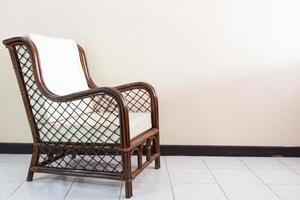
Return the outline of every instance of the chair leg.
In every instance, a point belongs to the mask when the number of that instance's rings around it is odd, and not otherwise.
[[[31,171],[31,169],[29,169],[27,175],[27,182],[31,182],[33,179],[34,172]]]
[[[138,168],[140,169],[142,166],[142,161],[143,151],[143,147],[141,144],[138,148],[138,156],[137,154],[138,158]]]
[[[125,192],[126,198],[130,198],[132,195],[132,181],[125,181]]]
[[[31,168],[37,164],[39,155],[38,156],[38,151],[36,147],[34,147],[33,150],[31,161],[28,171],[27,176],[27,181],[29,182],[33,180],[34,173]]]
[[[160,169],[160,157],[158,157],[155,161],[155,169]]]
[[[151,157],[151,147],[152,149],[151,144],[151,138],[148,138],[146,141],[146,160],[149,161]]]
[[[159,135],[158,133],[155,137],[155,148],[154,146],[155,150],[155,153],[160,153],[160,146]],[[155,161],[155,169],[160,169],[160,155]]]
[[[130,198],[132,195],[132,185],[131,168],[131,158],[132,152],[124,152],[122,153],[123,161],[123,170],[125,181],[125,194],[126,198]]]

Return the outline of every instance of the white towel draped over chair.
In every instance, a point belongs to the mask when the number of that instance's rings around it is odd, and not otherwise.
[[[77,92],[87,90],[89,89],[88,85],[86,81],[85,77],[81,63],[77,43],[73,40],[48,37],[35,34],[29,34],[28,37],[33,42],[37,49],[39,58],[40,66],[41,71],[43,80],[48,89],[55,94],[60,95],[66,95]]]

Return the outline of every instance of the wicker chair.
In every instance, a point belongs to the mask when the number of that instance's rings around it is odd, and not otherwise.
[[[26,111],[33,138],[33,153],[26,181],[32,181],[35,172],[114,179],[125,181],[126,198],[130,198],[132,194],[132,180],[155,159],[155,169],[160,169],[159,121],[158,116],[158,103],[156,94],[152,86],[143,82],[132,83],[115,87],[97,87],[91,78],[87,66],[84,50],[72,40],[53,38],[32,34],[25,37],[15,37],[2,41],[9,50]]]

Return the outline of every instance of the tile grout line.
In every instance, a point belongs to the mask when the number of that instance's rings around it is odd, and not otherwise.
[[[67,196],[69,193],[76,179],[76,178],[75,176],[71,184],[64,197],[63,200],[66,200]]]
[[[16,191],[23,185],[25,185],[23,184],[27,181],[25,179],[13,192],[5,199],[8,200],[11,196],[12,198],[13,194],[15,194]]]
[[[229,200],[229,198],[226,194],[221,185],[218,181],[217,179],[207,164],[205,160],[205,158],[204,160],[201,156],[200,158],[204,163],[210,173],[216,182],[221,191],[227,200]]]
[[[10,155],[7,155],[1,159],[0,162],[4,162]]]
[[[295,173],[296,173],[296,175],[300,176],[297,172],[296,169],[294,169],[289,166],[278,158],[276,158],[279,162],[286,166],[287,168]]]
[[[121,184],[119,196],[119,200],[121,200],[122,191],[123,185],[123,181],[121,181]]]
[[[264,185],[271,190],[273,194],[275,194],[276,197],[281,200],[281,197],[269,186],[271,185],[269,185],[260,177],[255,173],[255,171],[250,168],[247,163],[243,161],[244,160],[239,157],[238,158],[242,161],[241,162],[245,164],[248,169],[260,180],[261,180]]]
[[[166,166],[168,176],[170,187],[171,185],[171,189],[173,197],[174,200],[176,199],[175,196],[174,190],[170,176],[170,175],[167,163],[165,155],[163,158]]]

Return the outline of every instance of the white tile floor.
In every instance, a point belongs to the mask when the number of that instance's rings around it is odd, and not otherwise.
[[[162,157],[162,165],[160,170],[155,170],[153,165],[147,168],[133,183],[133,191],[134,195],[131,199],[144,200],[169,200],[167,199],[186,200],[200,199],[207,200],[271,200],[275,199],[288,200],[300,200],[300,158],[286,158],[230,157],[199,157],[171,156],[169,157]],[[44,174],[35,174],[33,182],[26,182],[25,180],[30,159],[30,155],[10,155],[0,154],[0,200],[5,199],[28,199],[75,200],[101,199],[102,200],[125,199],[124,192],[124,185],[119,181],[101,179],[81,178],[69,177]]]

